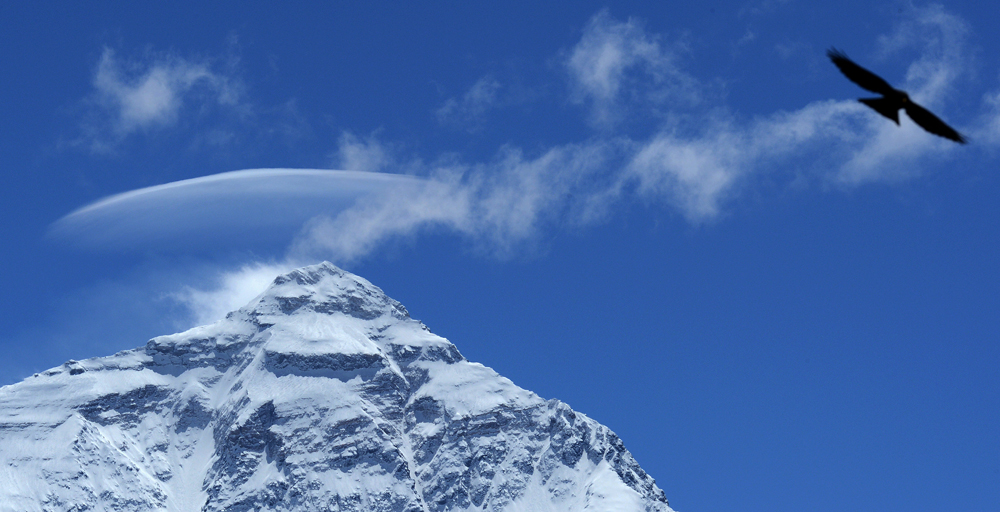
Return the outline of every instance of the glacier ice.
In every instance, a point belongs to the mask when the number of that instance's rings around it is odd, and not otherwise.
[[[151,340],[144,347],[105,357],[70,362],[0,390],[0,511],[72,511],[93,510],[164,511],[523,511],[670,511],[666,498],[612,431],[557,400],[544,400],[480,364],[466,360],[452,343],[434,334],[376,286],[327,262],[280,275],[263,294],[219,322]]]

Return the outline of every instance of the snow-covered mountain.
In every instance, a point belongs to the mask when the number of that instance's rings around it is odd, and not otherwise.
[[[71,362],[0,390],[0,511],[166,510],[171,511],[447,511],[470,510],[541,511],[671,511],[662,492],[639,466],[612,431],[556,400],[543,400],[482,365],[465,360],[454,345],[409,317],[405,308],[365,280],[324,262],[279,276],[264,293],[220,322],[151,340],[144,347],[105,357]]]

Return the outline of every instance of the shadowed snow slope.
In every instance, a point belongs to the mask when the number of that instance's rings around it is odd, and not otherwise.
[[[279,276],[262,295],[217,323],[150,340],[145,347],[105,357],[71,362],[0,390],[0,511],[126,510],[131,511],[443,511],[464,510],[599,511],[670,511],[664,495],[610,430],[556,400],[543,400],[482,365],[467,361],[449,341],[433,334],[375,286],[326,262]]]

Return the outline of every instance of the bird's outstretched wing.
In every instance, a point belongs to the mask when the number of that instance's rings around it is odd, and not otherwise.
[[[907,114],[914,122],[930,133],[964,144],[968,141],[963,136],[929,111],[917,104],[909,100],[904,107]]]
[[[903,108],[903,102],[896,98],[882,97],[878,98],[865,98],[859,99],[860,102],[875,110],[882,115],[893,121],[898,125],[899,121],[898,112],[900,108]]]
[[[845,76],[858,85],[867,90],[887,96],[893,95],[895,91],[893,87],[883,79],[871,72],[863,68],[847,58],[845,54],[839,50],[832,48],[826,53],[832,62],[838,67]]]

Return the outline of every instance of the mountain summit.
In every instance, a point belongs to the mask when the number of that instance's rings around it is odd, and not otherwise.
[[[0,511],[120,510],[125,511],[497,511],[671,511],[663,494],[612,431],[556,400],[544,400],[480,364],[467,361],[452,343],[434,334],[376,286],[327,262],[280,275],[263,294],[219,322],[151,340],[144,347],[105,357],[70,362],[0,390]]]

